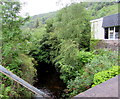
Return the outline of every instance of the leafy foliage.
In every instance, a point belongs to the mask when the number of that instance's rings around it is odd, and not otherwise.
[[[78,66],[77,55],[78,51],[79,51],[76,45],[71,41],[65,41],[65,42],[61,44],[60,53],[59,51],[60,55],[59,55],[55,58],[56,64],[55,62],[56,67],[60,69],[61,77],[60,75],[61,78],[61,80],[62,78],[64,82],[68,81],[70,79],[74,78],[76,74],[75,73],[76,70]]]
[[[84,64],[88,63],[93,59],[95,55],[94,54],[90,52],[80,51],[78,55],[78,57],[79,61],[80,61]]]
[[[22,18],[19,14],[19,12],[21,8],[21,4],[18,2],[7,2],[1,1],[2,10],[0,14],[2,15],[2,38],[0,38],[0,39],[2,42],[1,50],[2,58],[2,63],[1,61],[2,66],[6,67],[6,68],[22,78],[26,80],[32,84],[33,84],[34,80],[33,79],[35,75],[35,71],[34,66],[32,63],[32,59],[29,58],[29,56],[24,55],[29,53],[29,50],[30,52],[28,45],[29,45],[28,41],[29,42],[30,35],[25,33],[23,34],[22,30],[20,28],[29,18],[30,17]],[[27,91],[25,92],[27,93],[23,95],[23,94],[25,91],[19,91],[22,90],[20,89],[25,90],[27,89],[23,88],[18,84],[9,78],[4,75],[1,76],[2,82],[2,86],[3,88],[2,93],[0,93],[2,97],[16,97],[27,96],[28,93],[30,97],[32,95],[31,92]],[[27,70],[28,71],[23,77],[23,73]],[[20,58],[20,57],[18,56],[22,55],[25,56]],[[29,79],[30,76],[27,75],[31,75],[31,78]],[[24,64],[24,68],[22,67]],[[29,74],[29,72],[31,73],[33,74]],[[24,61],[22,60],[25,59]]]
[[[30,28],[35,29],[36,27],[36,23],[38,22],[39,23],[39,27],[42,27],[45,23],[46,25],[46,22],[47,20],[52,18],[55,17],[55,16],[57,12],[51,12],[49,13],[41,14],[33,16],[31,16],[29,21],[25,23],[25,25],[21,27],[25,29],[26,28]]]
[[[92,19],[94,19],[102,17],[109,15],[118,13],[119,12],[118,7],[119,7],[119,3],[115,2],[115,0],[112,1],[114,2],[88,2],[90,1],[86,2],[82,2],[82,4],[87,11],[89,11],[89,15],[91,16],[88,16]],[[30,28],[35,28],[36,21],[38,20],[40,24],[41,27],[44,23],[45,25],[47,20],[52,18],[56,16],[56,14],[59,21],[61,20],[57,14],[57,13],[61,12],[61,10],[53,12],[52,12],[43,14],[35,15],[36,16],[31,16],[30,20],[24,24],[26,25],[22,26],[25,28],[29,27]],[[75,14],[75,9],[74,12]]]
[[[120,72],[120,67],[118,66],[114,66],[112,67],[107,70],[99,72],[94,75],[94,81],[93,79],[94,84],[91,86],[93,87],[111,78],[116,76],[116,75],[120,74],[119,70]]]
[[[108,7],[116,6],[116,3],[80,3],[78,4],[73,4],[62,9],[57,13],[56,17],[47,20],[45,26],[45,30],[44,32],[38,31],[40,32],[34,32],[35,35],[41,35],[40,38],[42,39],[37,39],[39,43],[35,44],[37,45],[36,50],[31,51],[31,55],[40,63],[44,62],[49,64],[50,63],[54,64],[58,72],[60,72],[60,78],[67,84],[67,88],[65,91],[67,96],[71,97],[91,87],[93,80],[94,74],[95,74],[101,71],[108,69],[113,66],[117,65],[117,53],[113,52],[105,51],[101,50],[92,52],[89,52],[90,45],[90,25],[89,21],[94,18],[98,18],[106,15],[108,14],[98,14],[102,13],[103,9],[105,9],[105,5]],[[40,28],[34,29],[34,31],[41,30],[43,29],[39,27]],[[109,11],[113,14],[110,8]],[[99,11],[99,12],[96,16],[97,11]],[[109,10],[104,10],[107,12]]]
[[[58,14],[57,19],[56,17],[57,22],[55,24],[55,28],[56,26],[55,30],[57,31],[55,31],[58,35],[59,38],[65,40],[69,40],[69,39],[73,41],[74,41],[79,44],[79,48],[86,48],[84,47],[88,48],[89,44],[90,34],[90,25],[89,20],[90,22],[89,16],[81,4],[74,4],[70,6],[62,9]]]
[[[5,87],[5,84],[1,84],[1,91],[0,98],[4,98],[9,99],[9,96],[15,95],[17,93],[14,91],[13,90],[11,87],[12,86],[9,86]]]
[[[20,54],[19,57],[21,61],[21,65],[22,75],[21,75],[28,83],[33,84],[34,82],[33,78],[34,78],[36,73],[36,69],[34,67],[35,62],[34,58],[32,58],[26,55],[22,54]],[[34,64],[33,62],[34,60]],[[28,73],[29,71],[29,75]]]
[[[116,52],[111,52],[102,50],[98,51],[100,50],[94,52],[94,54],[95,54],[93,58],[90,62],[86,63],[82,69],[82,72],[78,73],[78,75],[74,78],[76,79],[72,79],[68,80],[68,84],[67,89],[68,87],[67,94],[68,95],[72,96],[81,92],[91,87],[92,83],[93,83],[94,75],[99,72],[106,70],[112,67],[113,66],[118,65],[118,53]]]
[[[84,2],[83,4],[90,13],[90,14],[92,17],[90,18],[94,19],[106,16],[113,14],[114,14],[118,13],[118,9],[119,3],[115,2]]]

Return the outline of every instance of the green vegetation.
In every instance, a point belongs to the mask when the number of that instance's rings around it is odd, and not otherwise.
[[[2,17],[2,39],[1,37],[2,44],[1,48],[2,60],[1,65],[5,67],[9,70],[13,72],[14,73],[27,81],[32,84],[33,84],[35,75],[35,71],[34,64],[32,64],[32,59],[28,56],[27,55],[29,52],[30,51],[28,45],[29,45],[28,41],[30,36],[22,32],[20,28],[28,19],[28,16],[27,18],[23,18],[20,16],[18,14],[21,7],[20,3],[18,2],[1,2],[2,4],[2,13],[1,11]],[[1,75],[2,85],[2,92],[0,93],[2,98],[5,97],[5,98],[9,96],[10,97],[21,97],[19,96],[29,97],[27,96],[31,97],[31,92],[26,91],[26,89],[22,87],[22,86],[18,84],[14,81],[4,75]]]
[[[100,43],[102,43],[104,46],[104,42],[100,40],[96,39],[91,39],[90,42],[90,49],[91,51],[95,49],[98,45]]]
[[[98,73],[94,75],[94,82],[93,80],[94,84],[91,86],[93,87],[103,82],[104,82],[109,79],[116,76],[116,75],[120,74],[119,70],[120,72],[120,67],[118,66],[113,66],[113,67],[107,70],[100,72],[98,72]]]
[[[83,2],[82,4],[87,11],[88,9],[88,11],[90,15],[91,19],[94,19],[110,15],[118,13],[120,11],[119,8],[120,4],[115,2]],[[55,11],[57,12],[52,12],[43,14],[35,15],[36,16],[31,16],[30,20],[27,22],[26,23],[24,26],[24,28],[28,27],[31,28],[35,28],[35,25],[38,19],[40,26],[41,26],[46,23],[46,20],[49,19],[54,18],[57,14],[59,11]]]
[[[89,10],[92,17],[92,19],[94,19],[106,16],[118,13],[119,12],[118,8],[119,10],[119,6],[120,4],[116,2],[90,2],[86,3],[83,3],[83,4],[86,8],[87,10],[88,8],[88,12]]]
[[[33,16],[31,16],[29,21],[27,21],[23,27],[25,29],[27,27],[32,28],[36,28],[36,23],[38,23],[40,27],[41,26],[44,24],[46,24],[46,21],[47,19],[55,17],[55,16],[57,12],[51,12],[49,13],[41,14]]]
[[[117,3],[106,3],[108,2],[102,3],[80,3],[72,4],[64,8],[57,12],[43,15],[34,16],[28,21],[29,17],[23,18],[18,15],[21,6],[19,2],[4,2],[2,14],[2,38],[0,38],[2,41],[2,65],[31,84],[34,84],[34,78],[36,75],[36,71],[35,67],[39,66],[43,63],[52,64],[60,74],[60,78],[66,83],[67,87],[63,96],[71,97],[77,94],[86,90],[91,87],[93,83],[98,84],[95,77],[101,75],[106,72],[106,70],[110,71],[114,71],[114,74],[118,71],[111,70],[112,66],[118,66],[118,54],[117,52],[101,50],[90,51],[90,20],[96,18],[102,17],[107,15],[112,14],[117,12]],[[32,97],[32,93],[15,82],[6,76],[2,75],[2,94],[0,94],[0,97]],[[98,73],[102,71],[102,74]],[[111,75],[105,76],[105,78]],[[92,43],[96,43],[99,41],[94,42]],[[112,11],[114,7],[114,12]],[[28,22],[25,24],[26,20]],[[116,75],[113,75],[110,78]]]
[[[90,55],[94,58],[88,57],[85,59],[90,60],[92,61],[86,61],[86,64],[82,66],[82,68],[77,69],[76,73],[77,72],[76,78],[75,76],[73,79],[68,80],[67,85],[68,85],[67,88],[68,88],[67,90],[68,96],[72,96],[79,93],[84,91],[89,88],[90,88],[93,82],[93,78],[95,74],[104,70],[106,70],[112,67],[113,66],[117,66],[118,64],[118,53],[116,52],[107,51],[102,50],[98,50],[94,51],[94,55],[93,52],[90,54],[90,52],[88,53],[87,51],[84,57],[85,57]],[[75,74],[74,72],[73,74]]]

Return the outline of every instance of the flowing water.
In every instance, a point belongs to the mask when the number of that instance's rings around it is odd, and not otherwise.
[[[60,75],[56,70],[54,66],[52,64],[40,63],[38,67],[37,65],[37,69],[36,67],[37,71],[38,76],[37,74],[37,80],[34,86],[38,88],[39,89],[40,89],[46,93],[46,94],[50,96],[54,99],[58,99],[62,98],[62,94],[64,93],[64,88],[65,90],[66,86],[63,82],[59,77]]]

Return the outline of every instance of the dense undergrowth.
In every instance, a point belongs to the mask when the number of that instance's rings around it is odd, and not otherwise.
[[[29,51],[30,53],[29,38],[29,34],[22,32],[23,31],[19,28],[28,20],[28,16],[27,18],[23,18],[18,14],[21,7],[21,4],[18,2],[8,2],[2,1],[0,6],[2,9],[0,13],[2,20],[1,19],[0,21],[2,21],[2,30],[0,34],[1,35],[0,40],[1,40],[1,44],[2,46],[0,47],[1,51],[1,65],[3,66],[12,72],[17,75],[31,84],[33,84],[35,75],[36,75],[36,70],[34,67],[34,62],[33,64],[34,59],[32,57],[28,56]],[[1,89],[0,98],[21,97],[31,97],[32,95],[32,93],[22,86],[20,85],[16,82],[6,76],[2,74],[1,75]]]
[[[35,67],[40,66],[36,64],[40,62],[49,64],[53,64],[58,72],[60,72],[60,78],[66,83],[67,87],[63,96],[71,97],[90,88],[95,81],[97,73],[101,72],[100,74],[105,72],[101,71],[109,70],[113,66],[118,66],[118,53],[113,51],[102,50],[98,50],[90,51],[90,25],[89,21],[92,19],[89,11],[85,9],[83,4],[79,3],[80,4],[73,4],[62,9],[58,12],[56,17],[48,19],[45,24],[40,25],[41,23],[37,21],[34,28],[25,28],[22,30],[19,28],[26,22],[28,18],[23,18],[18,15],[21,6],[19,2],[3,2],[2,19],[3,24],[2,25],[2,38],[0,38],[2,41],[2,60],[1,64],[8,69],[28,82],[33,85],[34,83],[34,78],[36,75],[36,71]],[[29,91],[9,78],[1,74],[2,86],[2,92],[0,95],[0,97],[32,97],[33,94]],[[113,4],[108,4],[111,5]],[[116,71],[115,72],[116,75]]]

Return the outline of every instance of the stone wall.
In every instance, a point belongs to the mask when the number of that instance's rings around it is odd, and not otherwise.
[[[118,51],[120,46],[120,42],[119,44],[120,41],[118,40],[91,40],[90,45],[91,50],[98,49],[106,49],[114,51]]]

